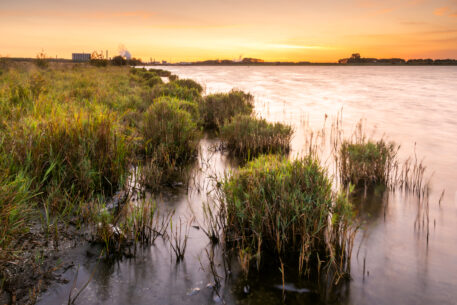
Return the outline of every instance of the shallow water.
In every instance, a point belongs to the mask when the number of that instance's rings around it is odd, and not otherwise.
[[[367,133],[377,139],[384,135],[402,145],[400,156],[405,157],[416,153],[425,163],[432,178],[432,190],[428,207],[411,195],[398,193],[371,194],[362,204],[357,204],[363,224],[357,235],[351,262],[351,280],[338,292],[324,299],[314,284],[286,275],[285,304],[316,304],[327,298],[328,303],[345,304],[457,304],[457,85],[457,67],[341,67],[337,66],[271,67],[209,67],[166,67],[181,78],[191,78],[205,84],[207,94],[237,88],[251,92],[255,96],[256,112],[271,121],[282,121],[294,125],[293,154],[301,154],[305,144],[304,135],[307,128],[319,129],[323,126],[325,114],[329,117],[326,124],[342,110],[345,134],[350,135],[359,119],[365,119]],[[89,246],[75,250],[74,261],[81,265],[76,287],[81,287],[96,267],[95,276],[77,300],[77,304],[275,304],[283,302],[281,275],[277,269],[260,274],[252,274],[247,281],[241,277],[234,261],[231,276],[225,275],[219,247],[212,249],[202,230],[191,226],[188,248],[183,262],[176,264],[168,245],[159,238],[153,246],[145,248],[133,259],[126,259],[112,263],[101,263],[86,253],[97,253],[97,249]],[[176,209],[175,219],[196,215],[195,226],[202,222],[201,204],[212,187],[211,176],[221,175],[230,165],[225,155],[209,150],[216,140],[204,139],[199,164],[202,169],[195,172],[195,182],[190,190],[180,189],[159,199],[161,209]],[[40,296],[38,304],[66,304],[71,283],[55,284]],[[225,279],[218,294],[210,287],[213,282],[206,251],[214,250],[219,275]],[[70,280],[74,277],[75,269],[69,269],[64,276]],[[438,204],[442,190],[445,190],[443,200]],[[429,219],[429,234],[427,238],[426,223]]]

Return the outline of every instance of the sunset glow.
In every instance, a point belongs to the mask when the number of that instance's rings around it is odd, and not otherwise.
[[[437,58],[457,58],[457,0],[385,0],[355,0],[347,1],[325,0],[318,3],[311,1],[290,1],[284,2],[252,0],[248,2],[239,0],[221,1],[198,0],[194,1],[173,0],[160,2],[139,0],[131,1],[99,1],[95,4],[85,0],[77,2],[46,0],[42,1],[4,0],[0,4],[0,55],[14,57],[33,57],[43,49],[51,57],[70,58],[72,52],[109,51],[110,56],[117,55],[118,44],[124,44],[133,55],[144,60],[154,59],[174,62],[210,59],[236,59],[240,57],[252,57],[272,61],[291,61],[334,62],[356,51],[367,57]]]

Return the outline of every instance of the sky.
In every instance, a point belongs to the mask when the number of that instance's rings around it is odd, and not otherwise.
[[[152,59],[173,62],[213,59],[237,59],[245,57],[260,58],[269,61],[294,61],[333,62],[357,52],[364,57],[391,58],[457,58],[457,0],[240,0],[100,0],[0,0],[0,56],[19,57],[34,57],[43,50],[49,57],[70,58],[72,52],[108,51],[110,56],[118,55],[119,45],[124,45],[133,56],[148,61]]]

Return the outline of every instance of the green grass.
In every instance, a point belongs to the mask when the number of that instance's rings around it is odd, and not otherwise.
[[[387,143],[382,140],[376,142],[368,141],[353,143],[346,141],[342,143],[339,155],[339,162],[341,181],[345,186],[352,184],[358,187],[368,187],[376,185],[387,185],[389,182],[389,178],[398,148],[394,143]]]
[[[0,173],[0,249],[8,249],[10,244],[16,235],[17,236],[28,231],[28,222],[34,214],[34,207],[36,192],[31,188],[32,180],[22,173],[19,173],[14,176],[10,176],[6,173]],[[2,258],[1,251],[0,252],[0,262]]]
[[[2,60],[0,80],[0,186],[2,193],[0,212],[0,225],[4,234],[3,240],[12,240],[22,233],[15,227],[27,228],[28,212],[37,211],[33,207],[45,207],[48,213],[79,213],[84,207],[80,206],[98,196],[107,197],[123,187],[132,165],[148,168],[152,164],[160,170],[161,180],[168,176],[168,171],[177,172],[194,158],[200,133],[197,127],[200,119],[197,100],[201,99],[199,86],[189,81],[170,85],[163,84],[159,76],[168,76],[172,73],[161,71],[147,71],[125,67],[98,67],[82,64],[59,64],[50,62],[44,69],[32,63],[13,62]],[[156,101],[154,93],[159,91],[165,87]],[[143,159],[146,150],[150,158]],[[24,214],[16,214],[21,209]]]
[[[121,186],[126,176],[130,149],[125,135],[123,135],[122,127],[116,125],[116,119],[109,115],[101,113],[95,116],[85,113],[80,113],[70,116],[51,117],[45,120],[30,120],[7,130],[8,134],[4,143],[6,151],[1,152],[5,154],[9,153],[12,160],[10,167],[12,171],[25,170],[34,180],[33,186],[40,187],[44,195],[49,195],[57,189],[62,189],[62,195],[55,198],[52,206],[58,209],[66,202],[62,199],[66,196],[88,198],[94,193],[102,193],[111,194]]]
[[[144,169],[146,170],[145,175],[152,178],[150,172],[155,173],[160,172],[162,179],[159,179],[164,183],[170,183],[175,176],[173,173],[179,172],[196,157],[200,135],[197,124],[193,119],[191,114],[181,108],[188,103],[182,103],[178,100],[170,98],[162,98],[155,101],[153,105],[144,113],[140,130],[143,140],[144,151],[147,157],[152,158]],[[149,178],[146,182],[149,186],[154,188]]]
[[[232,120],[227,122],[221,129],[220,134],[221,138],[226,144],[228,149],[232,154],[245,159],[249,159],[263,153],[289,153],[290,143],[293,131],[291,126],[279,123],[269,123],[264,119],[255,118],[248,115],[236,115]]]
[[[175,80],[174,83],[182,87],[188,88],[189,89],[193,89],[197,90],[199,94],[202,94],[203,92],[203,87],[198,83],[191,79],[178,79],[180,80]]]
[[[173,97],[183,100],[192,101],[200,101],[201,97],[199,90],[195,88],[190,88],[181,86],[177,83],[173,81],[165,84],[160,84],[153,87],[152,93],[152,97],[155,98],[166,96]]]
[[[203,122],[203,126],[207,129],[219,130],[226,121],[230,122],[235,115],[240,114],[251,115],[254,107],[253,100],[253,95],[237,90],[233,90],[228,93],[220,93],[208,95],[203,98],[200,103],[200,112]]]
[[[343,274],[348,265],[342,261],[351,254],[345,246],[350,238],[341,228],[348,227],[352,220],[352,207],[345,197],[334,193],[332,189],[332,184],[325,169],[320,166],[319,161],[311,157],[292,161],[279,156],[267,155],[251,161],[227,178],[222,184],[224,203],[227,215],[226,234],[227,241],[239,251],[240,261],[244,266],[245,272],[249,270],[249,262],[253,259],[257,259],[257,268],[262,257],[267,254],[278,257],[280,261],[293,261],[300,273],[309,273],[320,268],[319,260],[330,266],[337,266],[336,270]],[[331,216],[333,221],[329,222]]]

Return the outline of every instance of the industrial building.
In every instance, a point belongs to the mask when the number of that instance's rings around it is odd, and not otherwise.
[[[83,62],[90,61],[91,57],[91,54],[89,53],[72,53],[72,61],[77,62]]]

